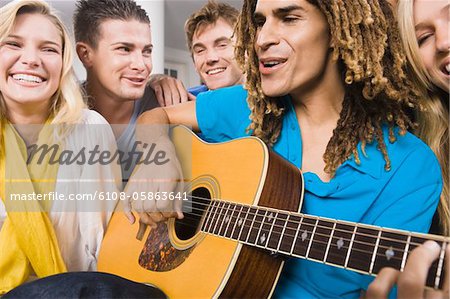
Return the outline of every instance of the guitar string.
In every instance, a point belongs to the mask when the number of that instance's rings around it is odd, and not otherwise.
[[[244,241],[237,238],[233,238],[234,233],[231,233],[229,237],[227,237],[226,230],[223,235],[221,232],[224,229],[217,230],[217,229],[212,232],[204,231],[203,232],[210,234],[217,235],[221,235],[227,238],[230,238],[235,239],[238,241]],[[384,246],[379,245],[377,248],[377,256],[381,256],[384,257],[383,253],[379,253],[381,249],[385,249],[389,250],[390,249],[399,252],[403,252],[404,248],[401,249],[397,248],[392,248]],[[358,249],[356,246],[352,249],[363,253],[368,253],[371,255],[373,254],[373,250],[369,251],[361,249]],[[327,241],[315,240],[317,239],[313,238],[313,242],[317,244],[328,245],[329,240]],[[359,240],[355,240],[354,239],[353,244],[367,245],[374,246],[374,244],[369,244],[362,242],[357,241]],[[264,229],[264,228],[259,231],[261,231],[260,235],[265,233],[270,233],[270,229]],[[252,234],[251,230],[249,229],[243,234],[245,235],[246,233],[249,239],[249,234]],[[321,235],[324,237],[329,239],[330,236],[316,233],[314,236]],[[299,243],[298,242],[300,238],[299,237],[301,236],[298,236],[295,242],[296,244],[292,244],[290,245],[296,247],[294,246]],[[282,245],[283,239],[279,240],[278,239],[276,243]],[[330,242],[330,246],[337,247],[339,247],[335,244]],[[293,238],[294,240],[294,235],[284,234],[284,236],[289,236]],[[346,245],[350,243],[350,240],[342,238],[343,240],[347,241]],[[333,240],[334,238],[337,242],[341,238],[334,237],[333,235]],[[267,241],[265,244],[271,240],[271,238],[272,234],[269,238],[269,235]],[[253,236],[255,237],[255,241],[250,243],[252,243],[256,242],[257,245],[258,243],[256,239],[257,236]],[[308,236],[305,240],[310,240],[310,236]],[[348,249],[349,247],[343,245],[343,248],[347,248]],[[398,259],[400,261],[403,259],[399,258]],[[254,232],[257,229],[253,229]],[[397,259],[395,256],[394,256],[394,259]],[[303,240],[302,240],[303,243],[305,241]]]
[[[311,246],[308,256],[306,256],[306,252],[308,246],[310,242],[310,238],[306,238],[301,242],[307,242],[307,244],[304,243],[300,248],[298,240],[293,243],[295,244],[288,244],[289,248],[289,252],[285,251],[282,250],[283,239],[277,241],[277,245],[280,245],[278,251],[274,248],[270,248],[270,237],[262,243],[265,244],[264,248],[268,250],[274,250],[282,254],[286,254],[292,256],[296,256],[308,259],[314,259],[314,257],[311,257],[312,253],[316,253],[321,254],[323,251],[315,247]],[[248,234],[251,234],[250,229],[247,233],[246,241],[239,238],[233,238],[233,233],[228,237],[225,235],[221,235],[225,238],[231,239],[244,244],[248,244],[251,246],[262,247],[263,245],[256,243],[256,235],[254,242],[249,241],[250,237]],[[339,263],[335,261],[330,260],[330,258],[340,257],[343,255],[329,249],[325,262],[332,263],[339,265]],[[349,261],[349,263],[356,262],[360,264],[367,263],[368,259],[365,257],[361,257],[357,255],[353,255]],[[351,252],[357,252],[371,255],[370,256],[370,262],[373,255],[373,251],[369,251],[357,248],[352,245]],[[330,243],[330,249],[333,247],[336,248],[336,247],[340,250],[346,249],[345,253],[347,254],[348,250],[351,247],[343,245],[339,248],[336,244]],[[313,244],[320,244],[324,246],[328,246],[328,242],[324,242],[319,240],[312,239]],[[403,257],[392,256],[390,259],[391,260],[401,264]],[[439,260],[437,260],[432,264],[431,269],[432,271],[437,270]],[[387,256],[380,253],[378,249],[375,255],[376,258],[380,257],[384,259]],[[204,233],[215,236],[221,236],[218,231],[218,233],[201,231]],[[195,225],[190,225],[186,223],[178,223],[180,225],[187,226],[195,228],[199,227]],[[301,255],[298,250],[304,250],[305,254]],[[265,232],[269,232],[269,230],[263,229]],[[354,240],[353,244],[358,243]],[[361,270],[365,270],[356,268],[354,269]],[[403,249],[398,251],[403,252]],[[291,249],[293,253],[290,253]],[[378,258],[377,261],[381,261]],[[367,269],[366,272],[370,272]],[[352,267],[352,265],[347,267]],[[346,243],[349,244],[350,242]]]
[[[206,231],[201,231],[208,234],[221,236],[221,235],[227,238],[235,239],[237,241],[244,242],[246,241],[236,238],[232,238],[233,233],[231,233],[230,237],[226,237],[226,230],[223,235],[220,233],[223,229],[215,227],[212,232]],[[381,249],[391,250],[399,252],[404,252],[404,248],[389,247],[381,245],[380,244],[377,248],[376,256],[385,257],[382,253],[379,253]],[[247,234],[246,239],[250,239],[250,235],[252,234],[252,230],[254,231],[259,229],[252,229],[251,226],[244,226],[241,230],[242,232],[244,227],[249,229],[243,234]],[[368,250],[359,249],[353,246],[352,250],[373,255],[373,250],[368,251]],[[367,245],[372,247],[376,244],[362,242],[354,239],[353,244]],[[313,238],[313,242],[328,246],[328,241],[324,242]],[[321,236],[329,239],[330,235],[315,233],[315,236]],[[270,228],[265,229],[263,228],[258,230],[261,232],[270,233]],[[186,223],[181,222],[180,224],[195,228],[199,227],[196,225],[190,225]],[[390,258],[400,261],[403,259],[395,256]],[[284,234],[284,236],[289,236],[294,239],[295,235]],[[298,235],[294,245],[290,245],[295,247],[299,239]],[[343,240],[348,241],[347,245],[350,243],[350,239],[342,238]],[[330,246],[337,247],[334,243],[330,243]],[[259,244],[258,243],[255,235],[255,245]],[[340,238],[333,236],[338,241]],[[348,248],[350,247],[343,246],[343,248]],[[413,248],[407,251],[409,253]],[[267,240],[269,243],[269,235]],[[282,242],[282,240],[278,240],[278,242]],[[304,240],[311,240],[309,238]],[[309,230],[308,233],[312,233]]]
[[[218,208],[218,206],[212,207],[215,208],[214,214],[210,212],[213,217],[210,222],[215,220],[225,215],[234,209],[228,207],[224,209],[225,204],[229,204],[248,208],[248,212],[243,213],[249,215],[251,219],[255,218],[254,224],[264,223],[264,221],[259,221],[255,219],[259,216],[265,219],[264,215],[258,214],[258,210],[264,212],[269,208],[265,207],[251,206],[246,205],[213,200],[206,198],[199,197],[195,196],[189,196],[192,198],[198,199],[206,201],[214,201],[220,203],[224,203],[223,207]],[[388,237],[381,236],[379,240],[390,241],[395,242],[402,245],[406,245],[408,242],[404,240],[393,239]],[[377,239],[379,235],[372,235],[359,232],[356,232],[355,235],[371,238]],[[315,226],[315,224],[311,224],[300,221],[300,222],[290,220],[289,222],[295,224],[300,224],[300,223],[311,226]],[[313,217],[308,218],[308,215],[294,215],[294,217],[304,218],[314,220],[318,219]],[[335,228],[334,231],[339,231],[345,233],[354,234],[348,230]],[[317,225],[317,228],[321,228],[331,230],[333,228],[321,225]],[[411,245],[421,245],[422,243],[411,241],[408,243]],[[208,206],[211,204],[203,204],[197,202],[197,205],[204,206]],[[284,225],[279,225],[275,224],[275,226],[283,229]],[[250,212],[250,208],[256,210],[256,213]],[[206,210],[196,208],[198,209],[195,210],[203,212]],[[359,227],[357,228],[361,228],[370,230],[370,228]],[[411,236],[414,238],[422,238],[422,237]],[[368,243],[364,243],[371,246],[374,244]],[[216,214],[218,209],[220,209],[219,214]],[[197,214],[197,216],[202,216],[203,214]],[[446,242],[444,239],[439,242]],[[336,223],[342,225],[351,225],[347,224],[342,224]],[[409,235],[401,235],[406,237]],[[424,236],[423,239],[427,240]],[[288,214],[282,214],[287,216]],[[222,210],[224,212],[222,215]],[[278,219],[282,221],[284,220]]]
[[[255,219],[253,223],[273,226],[264,221],[265,216],[257,213],[246,212],[243,214],[252,215],[246,219]],[[218,215],[216,214],[211,214],[213,216],[209,222],[210,223],[213,221],[217,222],[218,219],[226,215],[228,211],[232,211],[232,209],[224,209],[221,207]],[[379,239],[385,241],[392,241],[405,246],[407,242],[395,239],[384,237],[380,237]],[[379,235],[370,235],[356,232],[355,235],[358,236],[368,237],[374,239],[378,239],[378,236]],[[292,221],[291,220],[288,222],[298,224],[302,223],[302,226],[305,225],[312,227],[316,226],[315,224],[311,223]],[[338,231],[353,235],[353,233],[346,230],[340,229],[335,228],[334,231]],[[332,231],[333,229],[332,227],[317,225],[317,228],[321,228],[326,229]],[[360,244],[364,244],[369,246],[373,246],[375,244],[359,241]],[[419,245],[423,243],[417,242],[410,242],[410,245]],[[281,225],[274,224],[273,227],[283,228],[285,225]],[[228,216],[234,219],[239,219],[234,217],[233,212]],[[260,222],[256,219],[258,216],[263,219]],[[326,237],[330,235],[320,234],[316,234]],[[404,250],[396,247],[393,247],[393,249],[402,250]],[[203,209],[193,209],[203,212]],[[195,214],[200,217],[204,214]],[[294,216],[297,217],[302,217],[300,216]],[[416,238],[421,238],[419,237],[413,237]],[[224,212],[222,215],[222,210]],[[315,220],[314,218],[310,220]],[[383,248],[388,248],[387,246]],[[279,219],[277,220],[284,221]],[[213,212],[216,213],[217,211]]]

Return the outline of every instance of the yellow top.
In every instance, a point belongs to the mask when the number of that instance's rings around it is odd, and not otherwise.
[[[44,203],[34,200],[11,200],[10,194],[45,194],[54,190],[58,169],[58,164],[49,165],[50,155],[45,155],[44,160],[39,163],[35,158],[27,166],[27,149],[23,140],[11,125],[7,124],[1,128],[4,139],[4,150],[0,150],[0,196],[5,206],[8,215],[0,231],[0,295],[25,282],[32,268],[38,277],[43,277],[67,271],[58,246],[58,242],[51,222],[46,212],[51,207],[49,202]],[[52,136],[52,129],[45,125],[39,135],[37,144],[48,144]]]

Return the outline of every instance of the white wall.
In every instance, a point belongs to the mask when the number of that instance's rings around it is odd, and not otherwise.
[[[153,49],[152,55],[153,69],[153,73],[164,73],[164,47],[165,43],[164,32],[164,19],[165,15],[164,10],[164,0],[138,0],[137,3],[144,9],[145,9],[151,21],[151,25]]]
[[[200,84],[200,80],[198,75],[194,67],[190,53],[190,52],[177,49],[168,47],[165,47],[165,58],[166,62],[170,62],[184,64],[187,70],[187,78],[183,82],[186,88],[196,86]]]

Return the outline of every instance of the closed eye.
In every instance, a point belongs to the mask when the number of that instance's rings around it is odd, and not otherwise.
[[[284,17],[283,18],[283,22],[286,23],[293,23],[299,20],[300,18],[298,16],[288,15]]]
[[[203,48],[194,48],[194,53],[196,54],[200,54],[204,52],[206,50]]]
[[[21,45],[17,42],[13,41],[7,41],[3,43],[5,45],[11,48],[20,48]]]
[[[418,37],[417,36],[417,40],[419,47],[423,45],[429,38],[433,36],[433,34],[431,33],[426,33],[422,35]]]
[[[59,51],[55,48],[50,47],[46,47],[41,50],[45,52],[60,54],[59,53]]]

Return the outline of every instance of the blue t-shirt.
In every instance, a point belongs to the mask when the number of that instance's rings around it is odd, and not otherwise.
[[[391,163],[391,171],[384,171],[385,161],[375,142],[366,146],[364,156],[358,144],[361,164],[357,164],[353,157],[344,162],[337,170],[330,182],[324,182],[313,172],[304,173],[305,193],[302,209],[303,213],[336,219],[425,233],[429,230],[432,217],[437,207],[442,187],[441,172],[439,164],[435,156],[428,146],[412,134],[408,133],[403,136],[397,135],[397,141],[391,144],[386,137],[385,142]],[[367,288],[374,277],[310,261],[292,258],[286,263],[275,292],[275,297],[294,298],[359,298],[361,290]],[[199,127],[205,139],[210,142],[220,142],[249,135],[245,132],[250,123],[250,111],[246,101],[247,93],[241,85],[214,91],[205,92],[198,95],[196,105],[196,114]],[[297,117],[289,97],[283,97],[287,108],[283,119],[282,130],[273,150],[300,168],[302,164],[302,139]],[[384,128],[385,137],[389,131]]]

